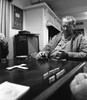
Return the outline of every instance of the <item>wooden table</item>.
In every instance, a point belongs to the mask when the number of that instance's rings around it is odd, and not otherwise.
[[[55,100],[56,96],[58,98],[60,98],[60,100],[70,100],[71,96],[71,94],[70,90],[69,85],[71,81],[77,73],[82,72],[83,72],[83,67],[85,66],[85,62],[75,61],[60,61],[48,60],[44,60],[38,61],[34,59],[30,58],[25,60],[16,59],[12,59],[8,60],[4,63],[1,63],[0,66],[0,83],[7,81],[23,85],[30,86],[30,90],[20,99],[23,100]],[[6,67],[11,66],[18,65],[20,64],[27,64],[28,70],[18,69],[18,68],[8,71],[6,68]]]

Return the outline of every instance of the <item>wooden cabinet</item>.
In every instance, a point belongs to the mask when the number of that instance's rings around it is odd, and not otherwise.
[[[56,28],[56,30],[60,31],[61,29],[61,24],[60,26],[61,22],[57,15],[50,9],[50,8],[46,3],[41,3],[34,5],[24,8],[24,30],[27,30],[31,32],[32,33],[38,34],[37,33],[39,34],[39,44],[40,50],[43,49],[44,46],[48,43],[49,39],[49,32],[48,27],[51,26],[55,28]],[[52,35],[54,34],[55,36],[55,33],[51,32],[53,33]]]
[[[19,56],[26,56],[24,55],[28,56],[32,53],[35,52],[39,52],[39,42],[38,35],[32,34],[17,34],[19,35],[15,35],[14,38],[14,57]]]

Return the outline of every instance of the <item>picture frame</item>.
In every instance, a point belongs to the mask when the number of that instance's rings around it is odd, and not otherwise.
[[[15,29],[23,30],[23,10],[20,8],[14,5],[12,5],[12,28]]]

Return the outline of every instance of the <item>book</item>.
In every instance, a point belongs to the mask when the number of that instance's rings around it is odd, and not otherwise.
[[[0,100],[17,100],[21,97],[28,91],[29,91],[30,87],[31,86],[26,86],[13,83],[6,81],[0,84]]]

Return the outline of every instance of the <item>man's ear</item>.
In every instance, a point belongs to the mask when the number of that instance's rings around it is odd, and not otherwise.
[[[75,25],[72,25],[72,29],[74,30],[75,29]]]
[[[74,29],[76,25],[73,25]]]

